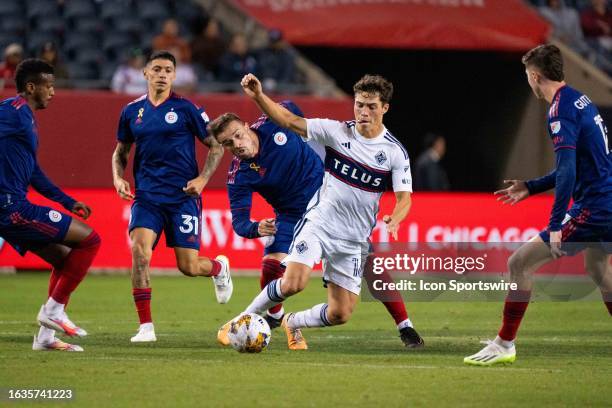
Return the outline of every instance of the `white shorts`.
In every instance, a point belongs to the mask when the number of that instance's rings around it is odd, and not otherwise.
[[[306,219],[299,222],[296,226],[293,241],[288,256],[284,258],[283,263],[296,262],[304,264],[312,268],[316,264],[323,260],[323,278],[325,282],[331,282],[357,295],[360,293],[363,269],[368,253],[369,246],[367,242],[361,242],[338,239],[328,234],[325,230]]]

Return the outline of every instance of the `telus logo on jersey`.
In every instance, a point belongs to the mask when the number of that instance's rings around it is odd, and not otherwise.
[[[338,179],[352,186],[366,191],[375,192],[386,192],[391,172],[388,171],[375,169],[360,163],[338,152],[332,148],[326,146],[325,170]]]

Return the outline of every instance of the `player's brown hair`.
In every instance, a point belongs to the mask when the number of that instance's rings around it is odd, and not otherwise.
[[[209,131],[217,140],[217,136],[223,132],[231,122],[236,121],[240,121],[238,122],[244,123],[244,121],[236,114],[232,112],[228,112],[221,115],[212,121],[209,125]]]
[[[380,99],[383,104],[388,104],[392,98],[393,92],[393,84],[382,76],[366,74],[352,87],[355,94],[363,92],[368,93],[376,93],[379,95]]]
[[[522,63],[527,67],[534,67],[545,77],[550,80],[559,82],[564,80],[563,64],[563,60],[560,49],[556,46],[551,44],[547,44],[543,45],[540,45],[528,51],[522,58]]]

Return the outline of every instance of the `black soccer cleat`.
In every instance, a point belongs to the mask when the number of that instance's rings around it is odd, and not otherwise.
[[[272,330],[280,326],[284,315],[277,319],[267,314],[264,317],[270,328]]]
[[[424,342],[420,335],[416,331],[413,327],[406,327],[400,330],[400,338],[404,344],[406,348],[413,349],[420,348],[424,347]]]

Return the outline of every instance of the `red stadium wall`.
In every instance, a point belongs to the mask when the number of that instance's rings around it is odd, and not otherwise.
[[[414,195],[413,207],[407,220],[401,227],[399,234],[399,242],[522,242],[536,234],[547,222],[552,199],[547,195],[533,197],[515,207],[505,206],[496,201],[492,194],[468,194],[418,193]],[[112,189],[67,189],[68,193],[80,200],[87,202],[94,210],[89,222],[100,234],[104,243],[94,263],[95,268],[129,268],[131,263],[127,232],[127,228],[130,212],[130,203],[119,199]],[[263,246],[261,240],[246,240],[236,235],[232,230],[228,199],[225,190],[205,191],[201,236],[202,248],[201,253],[212,257],[220,253],[228,255],[234,268],[259,269]],[[22,259],[7,243],[0,247],[0,267],[35,268],[46,268],[45,264],[30,253]],[[372,238],[374,242],[390,241],[380,221],[383,215],[390,213],[394,203],[393,195],[389,193],[383,197],[378,225],[375,229]],[[163,238],[153,256],[152,267],[175,268],[175,259],[172,251],[166,247]],[[252,215],[254,219],[273,216],[272,210],[260,197],[256,195]],[[498,272],[506,270],[507,253],[491,266]],[[46,200],[32,193],[31,199],[36,202],[50,204]]]
[[[112,187],[111,164],[111,157],[116,144],[116,128],[120,113],[124,106],[132,100],[133,96],[119,95],[101,91],[65,91],[61,90],[56,92],[53,100],[47,109],[36,112],[40,141],[38,156],[40,164],[49,177],[57,184],[63,187],[84,188]],[[189,97],[194,103],[204,106],[211,119],[227,111],[235,112],[248,122],[254,121],[261,113],[256,106],[245,97],[238,94],[208,94]],[[348,99],[328,99],[306,96],[292,96],[291,99],[301,107],[305,114],[310,116],[351,119],[352,115],[352,101]],[[209,188],[224,188],[226,172],[231,160],[227,153],[217,172],[209,184]],[[203,145],[198,151],[198,157],[200,164],[207,151]],[[3,99],[14,95],[5,91],[0,95]],[[282,96],[274,99],[283,100]]]

